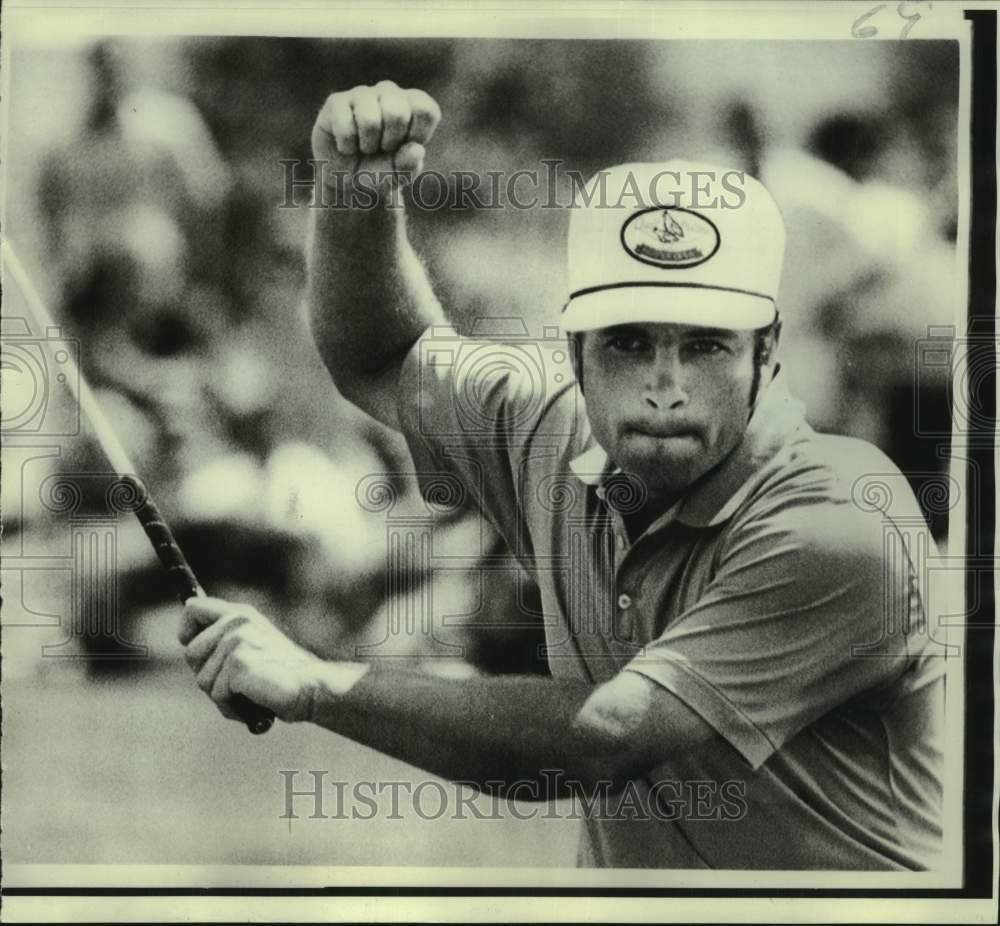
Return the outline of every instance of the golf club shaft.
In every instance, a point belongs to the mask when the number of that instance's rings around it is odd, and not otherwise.
[[[65,380],[84,417],[89,421],[100,445],[114,472],[136,492],[139,505],[135,513],[167,574],[172,589],[182,603],[191,597],[205,594],[151,496],[135,475],[136,471],[71,355],[61,361],[61,367],[66,372]],[[15,281],[37,326],[43,333],[56,325],[7,239],[2,242],[3,257],[9,272]],[[257,734],[266,732],[273,723],[274,714],[238,694],[233,700],[234,707],[251,732]],[[43,338],[42,342],[50,350],[50,340]]]

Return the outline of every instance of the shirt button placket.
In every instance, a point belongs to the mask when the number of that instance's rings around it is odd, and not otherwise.
[[[624,641],[632,641],[634,634],[634,602],[632,598],[629,594],[623,592],[618,596],[617,603],[617,634],[620,639]]]

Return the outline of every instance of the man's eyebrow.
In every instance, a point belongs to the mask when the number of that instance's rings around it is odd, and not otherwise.
[[[641,325],[634,323],[623,323],[606,327],[604,330],[606,334],[614,336],[625,335],[646,334],[645,330]]]
[[[723,328],[703,327],[698,327],[690,329],[684,333],[684,337],[689,338],[714,338],[728,340],[733,339],[737,337],[737,332],[732,329]]]

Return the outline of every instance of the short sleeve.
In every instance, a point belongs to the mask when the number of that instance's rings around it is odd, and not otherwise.
[[[717,571],[698,603],[669,624],[665,632],[624,668],[644,675],[673,693],[703,718],[756,769],[793,736],[841,704],[888,685],[902,674],[909,661],[906,628],[913,582],[906,563],[884,556],[880,527],[848,504],[829,502],[776,506],[769,512],[747,513],[723,542]]]
[[[465,338],[446,326],[434,326],[417,341],[403,363],[398,394],[399,421],[416,466],[418,481],[425,492],[433,484],[436,473],[457,476],[469,499],[490,520],[526,568],[533,574],[530,535],[519,497],[522,467],[528,454],[541,451],[552,459],[561,456],[573,439],[577,427],[576,408],[578,394],[565,341],[560,338],[489,340]]]

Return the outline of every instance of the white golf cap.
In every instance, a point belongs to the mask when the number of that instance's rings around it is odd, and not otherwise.
[[[664,163],[625,164],[601,171],[590,180],[572,208],[568,240],[568,275],[570,295],[561,319],[564,330],[571,332],[637,322],[667,322],[737,329],[755,329],[774,321],[785,239],[784,224],[776,203],[761,183],[740,170],[674,159]]]

